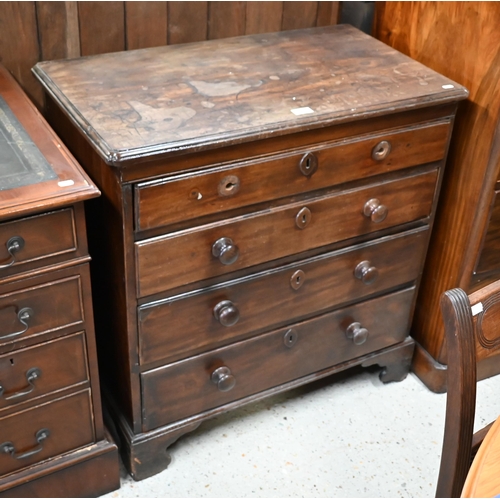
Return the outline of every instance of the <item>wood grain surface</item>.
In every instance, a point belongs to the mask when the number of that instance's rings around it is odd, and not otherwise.
[[[348,25],[328,27],[235,38],[104,55],[78,60],[38,63],[35,73],[55,99],[64,105],[75,123],[84,130],[105,161],[118,163],[126,159],[185,149],[209,148],[259,135],[286,133],[384,113],[389,105],[393,112],[466,98],[468,92],[462,87]]]
[[[500,130],[498,125],[500,110],[500,4],[487,2],[385,2],[380,4],[377,19],[376,36],[384,42],[467,87],[471,94],[458,113],[436,219],[416,310],[413,334],[418,341],[437,362],[446,364],[446,352],[441,315],[438,307],[440,295],[447,289],[459,287],[468,292],[481,243],[487,227],[495,185],[500,169]]]
[[[461,495],[462,498],[490,498],[500,496],[500,477],[499,473],[500,453],[500,418],[495,421],[478,451],[467,476]]]
[[[339,1],[311,1],[299,2],[299,9],[290,2],[239,2],[235,1],[221,2],[192,1],[96,2],[5,1],[0,3],[0,59],[38,106],[43,107],[43,93],[41,87],[30,72],[31,67],[38,61],[56,59],[121,50],[129,50],[153,46],[193,42],[228,36],[279,31],[295,27],[310,27],[337,24]]]

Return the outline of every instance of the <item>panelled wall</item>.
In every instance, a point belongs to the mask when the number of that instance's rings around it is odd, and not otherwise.
[[[0,6],[0,59],[39,107],[43,105],[42,89],[31,75],[31,68],[37,61],[82,56],[110,52],[242,35],[337,24],[339,2],[321,1],[266,2],[204,1],[185,2],[179,1],[166,2],[156,1],[136,2],[132,1],[68,2],[29,1],[11,2],[1,1]]]

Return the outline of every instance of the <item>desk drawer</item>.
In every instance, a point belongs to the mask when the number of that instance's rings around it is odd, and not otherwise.
[[[95,441],[89,390],[27,410],[0,419],[0,475],[6,474],[16,470],[21,469],[55,456],[91,444]]]
[[[337,143],[323,144],[285,154],[213,168],[198,174],[179,176],[137,184],[135,188],[135,230],[140,231],[240,207],[297,194],[422,164],[441,160],[445,155],[450,125],[446,122],[398,131],[388,131],[375,135],[341,141]],[[382,140],[391,144],[390,154],[381,159],[373,159],[372,152]]]
[[[65,209],[45,214],[26,218],[0,224],[0,278],[21,266],[25,269],[29,269],[43,265],[42,259],[76,251],[77,241],[73,209]]]
[[[2,327],[0,334],[0,345],[15,342],[18,347],[22,346],[23,341],[34,336],[39,335],[74,325],[83,324],[84,316],[81,289],[81,281],[79,276],[73,276],[65,279],[56,280],[6,294],[0,296],[0,323]]]
[[[431,211],[436,186],[437,170],[426,173],[303,201],[264,211],[136,243],[138,295],[145,296],[194,282],[315,248],[389,227],[428,217]],[[368,207],[370,203],[380,212],[372,215]],[[215,249],[218,244],[222,244],[218,258]]]
[[[6,407],[62,389],[88,380],[87,358],[83,332],[48,342],[38,346],[13,352],[0,357],[0,408]]]
[[[139,307],[139,354],[141,364],[162,360],[173,361],[217,347],[301,318],[326,311],[344,303],[361,299],[370,295],[413,281],[418,277],[427,244],[428,228],[423,228],[317,257],[235,281],[221,284],[202,291],[176,297]],[[355,277],[355,269],[368,271],[364,281]],[[215,316],[218,312],[219,320]]]
[[[407,335],[415,287],[375,299],[284,328],[198,356],[144,373],[142,377],[144,416],[144,432],[152,429],[293,380],[394,344],[403,340]],[[234,380],[220,381],[219,386],[212,381],[212,373],[220,367],[227,367]],[[346,331],[356,331],[356,344],[346,335]],[[227,390],[234,381],[234,387]]]

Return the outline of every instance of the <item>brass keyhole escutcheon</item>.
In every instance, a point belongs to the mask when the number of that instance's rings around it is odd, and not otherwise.
[[[302,174],[307,177],[313,175],[316,171],[318,167],[318,159],[314,153],[308,152],[301,159],[299,163],[299,169]]]
[[[307,227],[309,224],[311,220],[312,216],[311,212],[307,207],[303,207],[297,214],[295,219],[296,223],[296,225],[299,229],[303,229]]]
[[[392,148],[390,143],[391,142],[383,140],[385,141],[381,141],[373,148],[372,153],[372,159],[376,161],[380,161],[386,158],[390,153]]]
[[[235,195],[239,191],[240,187],[240,179],[234,175],[230,175],[225,177],[219,182],[218,187],[218,193],[220,196],[227,197]]]
[[[295,345],[298,339],[298,333],[293,329],[289,329],[285,334],[283,338],[283,341],[286,347],[290,348]]]
[[[294,290],[298,290],[303,284],[305,280],[305,273],[301,270],[297,270],[292,276],[290,279],[290,284],[291,286]]]

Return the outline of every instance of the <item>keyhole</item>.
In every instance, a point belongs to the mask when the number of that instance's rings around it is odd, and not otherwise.
[[[14,360],[12,357],[10,360],[10,364],[13,365],[14,365]]]
[[[296,270],[298,271],[294,272],[290,280],[290,284],[291,286],[294,290],[298,290],[303,284],[305,280],[305,273],[301,270]]]
[[[311,214],[310,210],[306,207],[304,207],[297,213],[295,221],[297,226],[299,229],[303,229],[307,227],[310,222],[311,218]]]
[[[293,329],[289,329],[285,334],[283,339],[285,346],[289,348],[291,347],[297,342],[298,338],[298,334]]]
[[[240,179],[234,175],[230,175],[225,177],[219,182],[218,189],[218,194],[224,197],[231,196],[235,194],[239,191],[240,185]]]

